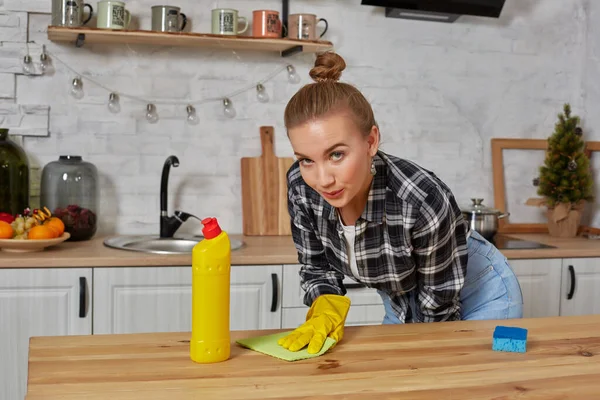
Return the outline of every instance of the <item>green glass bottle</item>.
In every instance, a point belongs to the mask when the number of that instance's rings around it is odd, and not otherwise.
[[[27,156],[23,149],[8,138],[9,129],[0,129],[0,212],[5,212],[13,215],[20,214],[29,206],[29,164]]]

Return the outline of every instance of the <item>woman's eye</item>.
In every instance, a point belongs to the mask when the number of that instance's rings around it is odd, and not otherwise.
[[[298,162],[300,162],[300,164],[306,166],[311,164],[312,162],[311,160],[307,159],[302,159]]]
[[[334,152],[331,154],[331,158],[333,161],[337,161],[341,160],[345,153],[337,151],[339,152]]]

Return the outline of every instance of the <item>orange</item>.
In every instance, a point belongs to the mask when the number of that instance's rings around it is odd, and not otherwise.
[[[44,224],[46,226],[50,228],[55,231],[56,237],[58,237],[62,236],[65,230],[65,226],[61,219],[60,219],[56,217],[51,217],[51,218],[47,220]]]
[[[0,239],[12,239],[14,234],[12,226],[8,223],[4,221],[0,221]]]
[[[35,226],[30,229],[28,233],[28,239],[36,240],[37,239],[51,239],[56,237],[55,232],[54,230],[48,227],[43,225],[38,225],[40,226]]]

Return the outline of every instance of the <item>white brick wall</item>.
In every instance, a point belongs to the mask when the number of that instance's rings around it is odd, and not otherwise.
[[[0,14],[0,36],[2,41],[13,42],[27,42],[27,12],[5,12]]]
[[[188,100],[222,95],[263,78],[283,62],[292,62],[306,83],[313,55],[300,55],[286,60],[272,54],[127,45],[75,47],[46,40],[51,0],[0,0],[0,124],[15,127],[14,133],[39,134],[49,126],[50,137],[26,137],[25,146],[33,160],[42,166],[62,154],[79,154],[99,168],[102,184],[101,233],[158,232],[160,173],[164,159],[171,154],[178,155],[182,166],[171,170],[169,205],[200,216],[216,215],[230,232],[242,231],[239,165],[240,157],[260,154],[258,130],[261,125],[275,125],[277,154],[292,156],[282,124],[284,105],[299,86],[289,85],[284,72],[265,85],[272,100],[267,105],[258,103],[252,90],[233,99],[238,115],[233,121],[223,117],[219,102],[196,107],[202,122],[194,128],[184,124],[185,108],[157,105],[161,120],[154,126],[144,120],[144,105],[121,98],[122,112],[115,116],[106,110],[107,92],[85,81],[86,98],[78,101],[67,95],[72,74],[57,61],[54,76],[23,76],[20,63],[26,52],[25,39],[29,37],[32,58],[38,63],[41,43],[77,70],[107,86],[142,97],[159,100]],[[383,133],[383,150],[414,160],[434,171],[449,184],[462,204],[468,204],[471,197],[485,197],[487,205],[493,205],[490,141],[493,137],[544,138],[551,134],[561,105],[568,101],[583,119],[587,139],[600,140],[600,115],[596,111],[600,98],[600,4],[587,0],[508,1],[501,19],[463,18],[453,24],[432,23],[384,18],[380,9],[360,5],[360,0],[291,0],[291,12],[312,12],[330,21],[327,35],[349,64],[342,78],[358,86],[372,102]],[[542,211],[521,205],[526,198],[536,194],[530,180],[537,175],[538,156],[527,152],[510,152],[506,155],[511,222],[543,222]],[[196,32],[210,31],[210,10],[217,2],[178,1]],[[238,8],[241,15],[250,17],[253,8],[281,8],[279,1],[231,0],[217,5]],[[142,29],[149,29],[151,0],[128,0],[128,7]],[[35,114],[27,112],[33,104]]]
[[[51,13],[51,0],[3,0],[4,4],[4,8],[8,11],[21,11],[28,12]]]
[[[0,104],[0,125],[10,129],[10,135],[35,136],[47,136],[48,132],[48,127],[49,107],[44,105]]]
[[[0,99],[15,99],[15,83],[16,75],[9,73],[0,73]]]

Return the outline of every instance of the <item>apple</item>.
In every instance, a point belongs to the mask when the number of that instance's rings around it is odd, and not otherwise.
[[[0,220],[6,222],[10,224],[11,223],[15,220],[14,216],[8,213],[2,212],[0,212]]]

